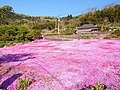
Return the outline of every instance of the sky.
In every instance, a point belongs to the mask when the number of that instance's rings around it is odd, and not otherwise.
[[[16,13],[28,15],[33,16],[50,16],[61,17],[66,16],[70,14],[73,14],[71,15],[76,16],[84,13],[89,11],[91,9],[89,8],[94,8],[94,7],[98,9],[104,8],[106,5],[114,3],[116,4],[120,4],[120,0],[0,0],[0,7],[5,6],[3,5],[8,5],[12,6],[14,10]]]

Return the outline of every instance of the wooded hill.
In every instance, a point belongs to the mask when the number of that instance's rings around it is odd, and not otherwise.
[[[0,47],[2,47],[6,45],[10,45],[14,43],[23,42],[30,41],[40,38],[41,32],[42,29],[46,29],[51,30],[55,28],[55,20],[57,20],[56,18],[52,17],[46,17],[42,16],[38,17],[23,15],[24,14],[19,14],[15,13],[12,7],[10,6],[4,6],[0,8]]]
[[[61,18],[60,27],[62,29],[68,29],[72,28],[73,29],[84,24],[89,24],[87,23],[94,24],[95,24],[103,28],[104,28],[105,25],[105,27],[120,26],[120,6],[119,4],[117,5],[111,4],[109,5],[104,8],[100,10],[94,10],[78,16],[72,17],[72,15],[68,15],[67,17],[63,17]],[[10,6],[4,6],[0,8],[0,20],[1,20],[0,24],[15,25],[20,25],[25,26],[31,29],[36,29],[40,30],[45,29],[51,30],[56,28],[54,27],[57,27],[57,18],[53,17],[39,16],[30,16],[22,14],[18,14],[14,12],[13,8]]]
[[[22,14],[18,14],[14,12],[13,8],[10,6],[4,6],[0,8],[0,24],[3,25],[18,25],[22,26],[20,25],[27,27],[31,29],[39,29],[40,30],[45,29],[49,29],[50,30],[55,28],[55,20],[58,20],[54,17],[40,16],[30,16]]]
[[[67,17],[63,17],[62,19],[63,23],[64,26],[76,28],[75,27],[81,26],[81,25],[90,23],[91,24],[95,24],[99,26],[105,30],[109,27],[120,26],[120,5],[117,5],[111,4],[109,5],[108,5],[104,8],[100,10],[94,10],[84,14],[78,15],[80,16],[72,17],[72,15],[68,15]]]

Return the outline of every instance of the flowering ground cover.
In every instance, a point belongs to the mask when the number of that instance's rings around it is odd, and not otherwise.
[[[27,90],[78,90],[86,87],[90,85],[94,85],[98,81],[107,85],[107,90],[119,90],[120,88],[120,40],[88,40],[66,41],[57,41],[41,40],[38,40],[24,44],[20,43],[13,46],[8,47],[0,48],[0,87],[4,90],[17,90],[18,88],[18,79],[19,77],[23,79],[26,78],[30,78],[34,81],[27,87]]]

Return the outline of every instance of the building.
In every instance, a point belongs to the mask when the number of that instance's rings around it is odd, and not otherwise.
[[[77,28],[75,33],[77,34],[86,33],[94,32],[98,31],[98,27],[96,25],[90,24],[86,24],[82,25],[82,26]]]

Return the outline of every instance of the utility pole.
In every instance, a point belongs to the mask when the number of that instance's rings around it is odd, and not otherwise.
[[[58,18],[58,34],[60,34],[60,30],[59,25],[60,27],[59,23],[60,25],[60,18]]]
[[[55,18],[55,30],[58,28],[56,27],[57,25],[57,18]]]

